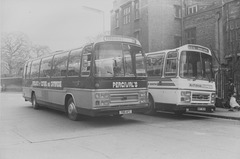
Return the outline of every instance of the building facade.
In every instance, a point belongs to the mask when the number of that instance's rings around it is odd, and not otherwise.
[[[113,4],[113,9],[111,15],[111,34],[122,35],[130,36],[138,38],[142,45],[145,52],[149,52],[166,49],[171,49],[177,47],[181,45],[181,28],[182,24],[181,11],[181,1],[179,0],[126,0],[115,0]]]
[[[233,79],[239,93],[240,93],[240,0],[115,0],[114,3],[111,15],[111,34],[132,36],[138,38],[142,45],[145,52],[149,52],[175,48],[181,45],[190,43],[197,44],[210,48],[212,50],[213,56],[214,69],[216,73],[216,79],[218,95],[222,98],[226,98],[227,90],[226,84],[229,77]]]
[[[224,35],[223,33],[224,39],[224,57],[226,60],[226,64],[228,71],[228,76],[232,78],[234,81],[235,85],[237,88],[238,94],[240,94],[240,0],[233,0],[223,5],[223,15],[222,19],[223,23],[223,29]]]

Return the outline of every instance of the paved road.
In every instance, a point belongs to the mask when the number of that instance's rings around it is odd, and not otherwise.
[[[25,102],[19,93],[1,93],[0,119],[0,159],[7,159],[74,159],[78,158],[85,159],[153,159],[224,159],[240,159],[240,121],[223,119],[192,116],[187,116],[178,117],[172,114],[159,113],[154,116],[150,116],[138,114],[126,115],[122,119],[117,119],[109,117],[87,118],[83,121],[70,121],[63,113],[49,109],[33,110],[29,102]]]

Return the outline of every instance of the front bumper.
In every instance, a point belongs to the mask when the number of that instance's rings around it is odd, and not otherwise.
[[[142,113],[147,111],[149,107],[150,106],[146,103],[147,104],[130,105],[122,106],[122,105],[120,106],[108,107],[89,109],[81,108],[77,107],[77,110],[79,114],[87,115],[92,116],[96,116],[113,115],[118,115],[119,113],[119,111],[124,110],[132,110],[132,113]]]

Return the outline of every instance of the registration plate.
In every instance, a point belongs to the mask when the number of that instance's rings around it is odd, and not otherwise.
[[[204,107],[198,107],[197,110],[200,111],[206,111],[206,108]]]
[[[131,114],[132,112],[132,110],[121,110],[120,109],[119,114]]]

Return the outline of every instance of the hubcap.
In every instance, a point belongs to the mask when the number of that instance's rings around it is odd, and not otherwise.
[[[71,103],[68,108],[69,115],[70,114],[76,113],[75,112],[75,107],[74,103]]]

